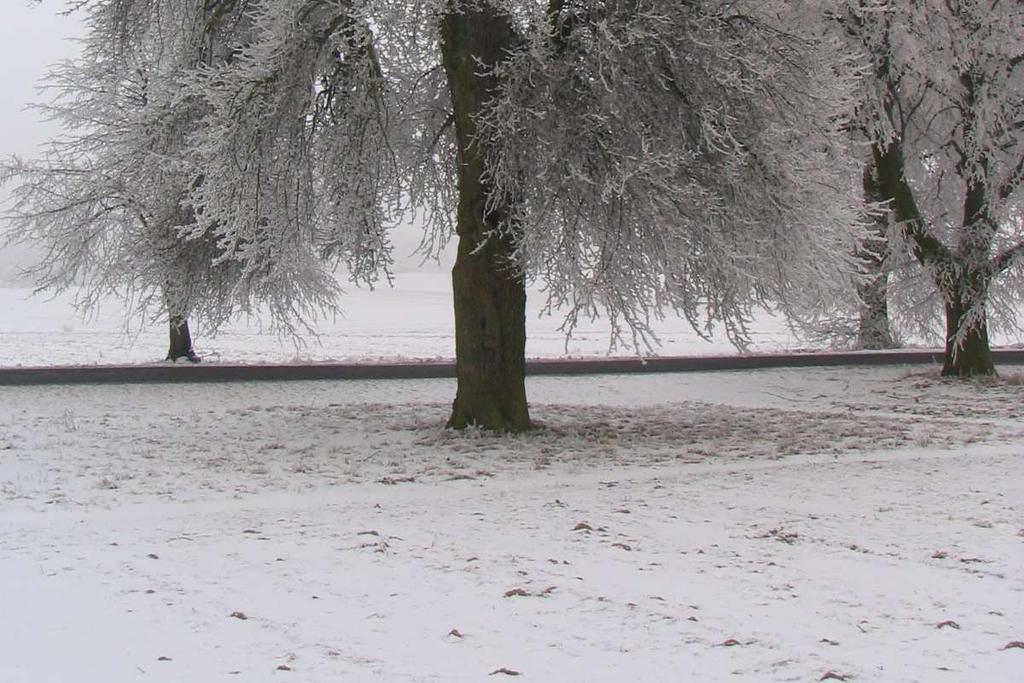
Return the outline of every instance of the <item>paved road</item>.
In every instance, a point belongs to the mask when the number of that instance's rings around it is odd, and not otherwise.
[[[100,366],[21,367],[0,368],[0,385],[34,385],[100,383],[285,381],[308,380],[449,378],[455,376],[455,365],[450,362],[424,362],[420,363],[369,364],[241,365],[217,364],[171,364]],[[574,375],[741,370],[757,368],[941,364],[942,350],[914,350],[906,351],[816,353],[735,356],[632,358],[573,360],[534,360],[527,363],[527,375]],[[1002,349],[993,351],[997,365],[1024,364],[1024,349]]]

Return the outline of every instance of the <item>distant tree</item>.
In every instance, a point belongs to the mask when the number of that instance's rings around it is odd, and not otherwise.
[[[990,313],[996,313],[1008,327],[1015,328],[1024,290],[1022,259],[1024,252],[1024,134],[1024,3],[993,0],[847,0],[841,22],[871,61],[872,72],[858,118],[870,145],[869,182],[878,199],[885,201],[899,229],[895,253],[904,245],[928,275],[946,319],[944,375],[970,376],[995,372],[989,341]],[[910,294],[917,321],[930,321],[933,308],[922,306],[919,291]],[[919,281],[905,267],[899,275],[903,286]]]
[[[244,12],[251,26],[247,41],[227,60],[175,73],[178,100],[201,102],[202,118],[186,141],[192,177],[186,202],[194,222],[177,233],[215,244],[218,263],[234,262],[247,281],[284,306],[306,291],[290,283],[315,283],[324,261],[311,258],[345,249],[358,272],[371,272],[385,253],[387,225],[415,211],[433,236],[454,229],[460,241],[453,276],[458,387],[449,425],[518,431],[531,427],[524,378],[526,280],[537,276],[546,283],[549,308],[567,307],[566,329],[603,310],[613,322],[613,341],[652,342],[651,317],[678,312],[704,333],[719,323],[737,344],[744,344],[753,305],[770,304],[792,312],[818,307],[849,282],[861,211],[858,175],[844,131],[857,69],[835,41],[803,33],[804,3],[741,0],[280,0],[248,4]],[[142,7],[157,0],[117,0]]]
[[[202,171],[192,162],[192,137],[198,134],[207,113],[205,101],[188,92],[188,78],[227,60],[245,43],[249,12],[255,3],[248,0],[92,0],[72,4],[84,13],[86,32],[80,57],[55,66],[46,82],[54,100],[37,108],[62,126],[65,134],[51,141],[39,159],[10,159],[3,167],[3,179],[13,185],[14,202],[6,231],[7,239],[44,245],[47,253],[31,271],[40,288],[60,291],[80,284],[78,303],[88,310],[112,292],[128,301],[127,317],[156,315],[166,319],[169,329],[168,359],[195,359],[188,322],[194,316],[211,332],[237,312],[254,313],[264,304],[276,324],[287,328],[333,305],[337,288],[332,276],[322,268],[312,240],[289,258],[261,264],[259,271],[232,256],[237,248],[214,230],[196,231],[196,209],[190,198],[203,181]]]

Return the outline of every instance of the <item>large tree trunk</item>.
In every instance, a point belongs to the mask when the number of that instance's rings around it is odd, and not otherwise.
[[[459,239],[457,258],[452,275],[455,313],[457,392],[448,426],[461,429],[471,425],[502,431],[522,431],[531,427],[525,389],[525,280],[513,262],[514,240],[508,220],[510,209],[506,201],[495,204],[494,189],[484,176],[486,150],[476,139],[476,117],[499,86],[489,69],[504,60],[515,39],[511,20],[485,3],[467,2],[445,14],[442,23],[442,55],[453,107],[455,133],[459,156],[458,179],[459,200],[456,229]]]
[[[874,350],[892,348],[896,346],[892,333],[888,312],[888,272],[886,268],[886,261],[889,253],[888,238],[889,215],[887,210],[873,217],[870,232],[858,254],[869,269],[870,279],[858,286],[858,293],[861,303],[857,344],[858,348]],[[872,203],[888,201],[877,180],[872,163],[864,168],[863,183],[865,200]]]
[[[963,333],[962,345],[957,345],[956,338],[969,307],[959,300],[946,303],[946,337],[944,362],[941,374],[945,376],[964,377],[995,375],[995,368],[988,335],[987,322],[984,317],[972,323]]]
[[[186,319],[176,316],[172,316],[169,325],[169,334],[170,342],[167,360],[172,361],[184,358],[192,362],[199,362],[199,358],[194,352],[188,323]]]
[[[891,349],[897,346],[892,333],[889,319],[887,298],[888,290],[888,274],[883,272],[872,280],[859,286],[858,293],[861,300],[861,306],[857,342],[857,348],[870,350]]]
[[[964,201],[963,224],[956,253],[959,267],[955,272],[957,276],[950,279],[952,286],[944,292],[946,315],[946,338],[943,376],[967,377],[996,374],[988,335],[986,311],[988,293],[994,273],[991,257],[991,250],[995,234],[995,222],[990,216],[987,201],[987,186],[983,178],[967,178]],[[987,171],[987,163],[982,163],[982,169]]]
[[[996,374],[989,340],[985,307],[990,279],[986,269],[962,271],[956,275],[945,277],[939,276],[939,286],[945,300],[946,330],[944,361],[942,376],[965,377]]]

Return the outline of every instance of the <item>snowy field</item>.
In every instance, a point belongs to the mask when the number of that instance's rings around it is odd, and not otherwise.
[[[443,430],[455,383],[445,380],[169,385],[0,387],[0,683],[120,683],[132,681],[579,681],[1021,681],[1024,652],[1024,383],[1011,367],[995,383],[940,381],[931,368],[815,369],[574,378],[530,377],[528,388],[539,431],[516,437]],[[345,319],[333,322],[302,349],[241,324],[196,345],[209,362],[432,359],[452,356],[450,298],[445,274],[403,275],[396,290],[352,291]],[[160,325],[125,340],[115,309],[85,326],[63,300],[46,303],[9,287],[0,365],[159,362],[166,341]],[[678,320],[659,326],[666,354],[729,353],[727,344],[701,341]],[[531,318],[530,356],[566,354],[556,320]],[[608,332],[598,323],[569,343],[569,355],[604,355]],[[758,326],[755,350],[783,350],[796,343],[776,320]]]
[[[1024,665],[1024,386],[1019,382],[956,385],[919,369],[828,369],[529,380],[529,390],[541,431],[517,438],[442,430],[454,386],[448,380],[0,388],[0,679],[7,683],[165,681],[476,681],[509,679],[537,681],[1019,681]]]
[[[207,363],[349,362],[370,362],[451,359],[454,355],[452,298],[449,272],[439,268],[427,268],[420,272],[397,272],[394,289],[386,286],[371,290],[349,286],[339,302],[344,316],[317,322],[317,335],[299,339],[281,338],[261,327],[258,321],[238,320],[212,337],[200,328],[192,328],[195,348]],[[0,366],[78,364],[152,363],[162,361],[167,349],[167,325],[131,320],[127,330],[118,300],[103,303],[97,315],[85,320],[74,308],[72,294],[49,299],[46,294],[33,296],[30,289],[12,285],[0,288],[0,309],[7,312],[0,328]],[[609,328],[604,320],[582,325],[567,344],[560,317],[540,316],[544,295],[533,289],[529,298],[527,355],[534,358],[606,356],[609,351]],[[724,338],[707,341],[699,337],[683,319],[668,319],[654,326],[663,345],[655,350],[662,355],[704,355],[736,353]],[[799,346],[783,320],[765,316],[758,324],[752,347],[754,351],[777,351]],[[617,348],[615,355],[635,355],[632,348]]]

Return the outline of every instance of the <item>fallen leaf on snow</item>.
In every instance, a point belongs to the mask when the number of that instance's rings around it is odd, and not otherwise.
[[[396,485],[400,483],[411,483],[415,481],[415,477],[410,476],[404,477],[393,477],[385,476],[378,480],[378,483],[386,485]]]
[[[358,546],[359,549],[373,549],[374,552],[379,553],[386,553],[389,548],[389,544],[385,541],[381,541],[377,542],[370,542],[364,543]]]
[[[631,551],[632,549],[630,545],[621,542],[611,543],[611,547],[619,548],[627,551]]]
[[[730,647],[742,645],[742,643],[736,639],[730,638],[720,643],[721,646],[726,647]]]
[[[522,674],[518,671],[514,670],[504,667],[492,671],[489,675],[491,676],[501,674],[512,676],[518,676]]]
[[[281,664],[276,667],[277,670],[284,671],[292,671],[292,669],[289,665],[285,664]]]
[[[834,680],[843,681],[847,681],[848,676],[844,674],[840,674],[832,671],[829,671],[822,675],[819,681]]]
[[[239,611],[235,611],[228,615],[232,618],[235,618],[241,620],[247,620],[249,617],[243,612]]]
[[[528,596],[531,594],[522,588],[514,588],[509,590],[504,593],[504,597],[523,597]]]
[[[774,528],[762,535],[761,538],[773,538],[781,542],[791,545],[795,543],[799,537],[799,533],[787,531],[782,528]]]
[[[573,531],[579,531],[583,530],[588,531],[593,531],[593,527],[585,522],[579,522],[573,529]]]
[[[1011,641],[1004,646],[1001,650],[1018,649],[1024,649],[1024,641]]]
[[[941,629],[945,627],[950,627],[959,630],[961,626],[956,622],[952,620],[946,620],[937,624],[936,627],[937,629]]]
[[[171,661],[173,660],[169,657],[165,656],[159,656],[156,661]]]
[[[455,628],[451,629],[447,635],[453,637],[460,638],[460,639],[464,637],[462,633],[458,630],[458,629]]]

